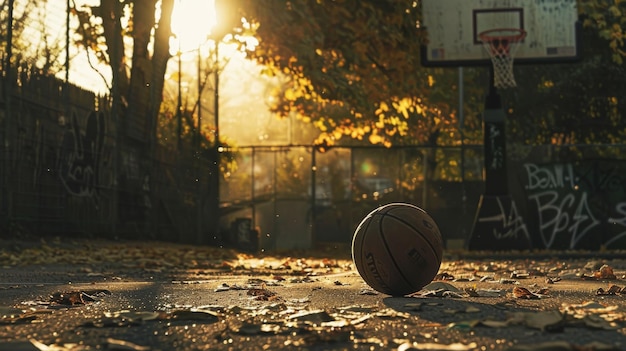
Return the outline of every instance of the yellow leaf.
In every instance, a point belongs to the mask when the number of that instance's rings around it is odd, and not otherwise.
[[[383,113],[389,111],[389,107],[388,106],[385,102],[381,102],[379,107],[375,112],[376,115],[382,114]]]
[[[384,139],[380,136],[376,134],[371,134],[369,137],[369,139],[370,143],[374,144],[378,144],[382,142],[383,140]]]
[[[432,87],[434,85],[435,81],[434,77],[431,75],[429,75],[428,78],[428,83],[429,87]]]
[[[293,91],[291,90],[286,90],[284,95],[287,100],[295,100],[295,95]]]
[[[385,124],[384,121],[384,115],[380,115],[379,118],[379,122],[378,120],[375,124],[376,128],[383,129]]]

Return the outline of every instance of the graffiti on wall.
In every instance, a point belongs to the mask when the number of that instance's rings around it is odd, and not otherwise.
[[[526,198],[528,225],[532,226],[533,246],[554,249],[598,249],[602,247],[613,248],[626,248],[626,161],[606,160],[588,160],[574,163],[562,163],[540,164],[528,163],[524,164],[521,179]]]
[[[504,197],[494,197],[494,201],[497,206],[491,215],[478,217],[478,223],[487,223],[491,226],[493,238],[497,240],[507,240],[512,239],[516,240],[520,239],[529,239],[527,228],[522,216],[520,216],[514,201],[511,200],[510,203],[503,201]],[[507,204],[508,209],[504,206]]]
[[[490,153],[491,157],[486,164],[487,167],[492,170],[499,170],[503,168],[505,162],[504,149],[504,134],[501,123],[489,123],[485,122],[485,127],[488,131],[487,136],[487,142],[486,146],[492,151]]]
[[[472,250],[478,249],[483,250],[522,250],[531,248],[531,239],[525,221],[518,208],[514,200],[509,195],[503,195],[499,196],[482,196],[472,234],[468,243],[468,248]]]
[[[82,197],[89,197],[97,208],[100,200],[100,181],[99,177],[102,157],[104,149],[105,127],[105,117],[103,112],[91,111],[87,117],[84,132],[81,129],[78,117],[76,113],[72,113],[68,127],[65,132],[59,150],[58,165],[59,177],[66,190],[72,195]]]

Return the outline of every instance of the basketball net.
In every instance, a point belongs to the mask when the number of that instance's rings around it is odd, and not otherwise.
[[[500,28],[481,32],[479,36],[485,48],[490,55],[493,67],[494,82],[494,86],[499,89],[503,89],[515,87],[516,83],[513,72],[514,56],[516,50],[518,46],[517,44],[525,38],[526,33],[523,29],[509,28]]]

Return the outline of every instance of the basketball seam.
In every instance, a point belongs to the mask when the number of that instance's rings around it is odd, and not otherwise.
[[[382,241],[384,245],[388,255],[391,261],[394,266],[396,271],[402,278],[406,284],[412,288],[414,288],[414,286],[411,282],[405,275],[403,271],[394,258],[387,242],[385,235],[381,235]],[[386,213],[379,214],[383,217],[379,222],[379,233],[383,233],[383,225],[384,217],[389,215],[391,217],[395,217],[390,215]]]
[[[423,234],[421,232],[418,228],[415,227],[409,222],[396,215],[390,214],[391,213],[387,213],[385,214],[395,219],[411,228],[422,238],[424,242],[426,242],[434,254],[436,258],[440,261],[442,260],[442,257],[439,257],[437,250],[434,247],[430,240]]]

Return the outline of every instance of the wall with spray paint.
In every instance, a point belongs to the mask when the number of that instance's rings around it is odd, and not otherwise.
[[[626,161],[613,159],[597,159],[559,163],[524,163],[518,175],[527,214],[526,224],[530,232],[534,247],[557,249],[583,248],[588,249],[611,248],[626,248]]]
[[[96,97],[93,93],[71,85],[67,85],[53,77],[43,76],[35,72],[22,70],[18,76],[18,83],[14,88],[11,100],[11,115],[3,118],[12,118],[10,133],[2,133],[8,147],[2,154],[10,156],[2,161],[7,175],[2,177],[4,200],[2,204],[2,212],[10,221],[37,233],[65,234],[90,232],[101,233],[108,230],[115,214],[111,193],[113,184],[112,161],[113,139],[110,135],[112,124],[108,113],[97,108],[106,105],[106,97]]]
[[[469,248],[484,250],[538,249],[551,249],[555,250],[576,249],[594,250],[605,249],[626,249],[626,160],[622,159],[622,146],[610,145],[594,145],[560,146],[543,145],[526,148],[526,154],[514,160],[508,168],[510,193],[482,197],[488,205],[475,218],[473,234],[469,237]]]

